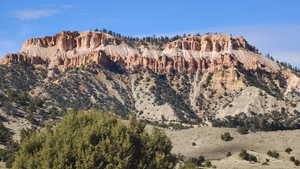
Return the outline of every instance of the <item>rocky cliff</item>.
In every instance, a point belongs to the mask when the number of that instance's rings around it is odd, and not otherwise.
[[[158,73],[169,73],[173,71],[182,72],[206,72],[204,71],[214,72],[236,66],[243,66],[248,69],[269,69],[266,71],[272,71],[277,68],[276,63],[269,66],[270,62],[263,58],[255,52],[254,48],[243,38],[236,38],[226,35],[215,34],[200,36],[193,36],[180,39],[166,44],[160,50],[149,46],[131,46],[121,39],[102,32],[86,31],[88,32],[63,32],[51,37],[37,38],[30,39],[25,42],[20,53],[6,56],[2,63],[19,62],[19,63],[46,64],[50,66],[56,65],[64,68],[72,66],[79,66],[92,63],[101,64],[109,63],[100,61],[105,58],[124,67],[129,70],[133,70],[141,68],[148,69]]]
[[[114,111],[124,117],[129,112],[135,112],[139,118],[151,121],[162,121],[191,123],[205,125],[211,124],[214,119],[243,114],[249,115],[262,114],[270,118],[275,114],[287,114],[297,120],[295,117],[300,110],[300,79],[296,72],[262,55],[242,37],[237,38],[228,35],[216,34],[184,37],[158,45],[140,40],[129,41],[125,38],[113,36],[104,32],[88,31],[84,32],[62,32],[57,35],[30,39],[25,42],[20,52],[13,54],[8,54],[1,60],[0,75],[6,79],[0,83],[0,91],[7,98],[7,89],[11,88],[45,100],[45,104],[33,112],[37,117],[44,116],[48,118],[53,107],[62,112],[71,108],[81,109],[98,108]],[[0,110],[4,112],[13,112],[25,113],[30,108],[7,102]]]

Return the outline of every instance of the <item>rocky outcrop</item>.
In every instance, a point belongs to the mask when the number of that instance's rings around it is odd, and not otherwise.
[[[231,37],[233,36],[218,34],[208,34],[210,35],[199,36],[195,36],[183,38],[170,43],[166,46],[169,48],[174,48],[186,50],[190,50],[206,52],[228,52],[232,50],[236,50],[243,49],[251,51],[254,51],[252,46],[248,44],[246,40],[242,37],[238,38]]]
[[[89,31],[80,33],[76,31],[75,32],[65,31],[60,33],[53,36],[48,36],[41,38],[33,38],[25,41],[24,45],[23,43],[22,51],[27,51],[29,54],[34,55],[34,51],[29,49],[33,47],[47,48],[54,47],[59,50],[63,52],[64,52],[75,49],[76,47],[77,49],[84,48],[96,48],[100,46],[101,45],[105,45],[112,44],[117,45],[121,42],[117,40],[117,39],[110,35],[105,33]]]
[[[0,60],[0,64],[11,64],[9,63],[18,64],[25,64],[38,65],[43,64],[43,65],[48,63],[47,59],[44,59],[38,56],[30,56],[23,53],[16,53],[14,54],[9,54],[5,55],[3,59]]]
[[[82,56],[78,56],[71,58],[63,57],[63,56],[58,58],[58,62],[57,65],[62,65],[65,67],[74,67],[79,66],[92,64],[103,65],[108,65],[112,64],[111,60],[110,59],[104,52],[100,51],[98,52],[93,52],[89,54]]]
[[[23,45],[23,49],[30,48],[28,47],[34,46],[43,48],[47,48],[56,46],[59,49],[63,51],[66,51],[72,49],[76,47],[76,37],[80,35],[79,34],[78,32],[62,32],[53,36],[48,36],[41,38],[33,38],[25,41],[25,42]]]
[[[156,59],[155,58],[137,57],[131,57],[128,62],[125,63],[125,67],[128,69],[133,70],[136,68],[140,68],[152,70],[153,72],[164,73],[170,73],[175,71],[182,72],[191,72],[189,73],[200,71],[208,71],[212,72],[227,68],[235,65],[238,64],[238,60],[237,62],[231,55],[222,55],[218,58],[213,58],[209,59],[201,58],[185,58],[178,56],[171,58],[164,56],[162,56]]]

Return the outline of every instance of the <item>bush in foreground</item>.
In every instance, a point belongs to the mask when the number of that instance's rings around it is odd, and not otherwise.
[[[170,152],[172,147],[169,139],[160,131],[155,129],[151,134],[144,131],[145,125],[139,122],[134,118],[130,120],[130,124],[126,125],[114,116],[99,112],[89,111],[69,114],[53,128],[33,134],[22,142],[20,146],[20,150],[17,154],[13,166],[14,169],[39,169],[43,168],[52,169],[91,169],[95,168],[116,169],[134,168],[155,169],[170,169],[174,168],[176,161]]]

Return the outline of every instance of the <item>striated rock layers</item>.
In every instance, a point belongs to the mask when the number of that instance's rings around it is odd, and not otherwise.
[[[56,35],[42,38],[35,38],[27,40],[23,45],[22,50],[16,54],[8,54],[2,59],[0,63],[5,64],[12,63],[37,64],[41,64],[49,66],[58,66],[63,69],[74,66],[79,66],[93,63],[103,65],[115,63],[129,70],[134,70],[139,68],[148,69],[158,73],[169,73],[174,71],[181,72],[205,72],[203,71],[213,72],[236,66],[242,66],[247,69],[263,69],[269,72],[278,69],[277,65],[256,53],[253,47],[243,38],[235,38],[229,35],[213,34],[201,36],[194,36],[182,38],[166,44],[160,49],[145,45],[134,46],[130,45],[121,39],[102,32],[87,31],[85,32],[62,32]]]

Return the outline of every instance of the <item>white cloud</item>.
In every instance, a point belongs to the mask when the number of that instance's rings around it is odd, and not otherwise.
[[[59,10],[49,9],[43,9],[39,10],[20,10],[15,12],[15,17],[20,20],[33,20],[42,18],[52,16],[60,13],[60,11]]]

